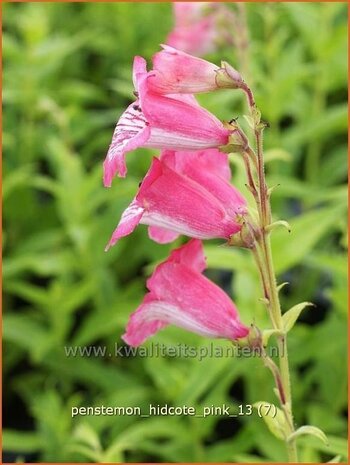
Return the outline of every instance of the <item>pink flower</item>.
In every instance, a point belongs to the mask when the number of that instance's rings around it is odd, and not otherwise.
[[[233,340],[247,336],[250,329],[240,322],[236,307],[225,293],[215,284],[201,274],[206,267],[201,241],[193,239],[188,243],[173,251],[168,259],[157,267],[152,276],[146,283],[149,290],[142,303],[129,319],[126,332],[122,337],[125,342],[132,346],[138,346],[163,328],[170,324],[177,326],[206,337],[219,338],[225,338]]]
[[[124,178],[126,174],[125,153],[140,147],[148,147],[177,150],[198,150],[226,145],[230,133],[216,117],[198,105],[193,96],[189,95],[173,95],[169,96],[159,95],[151,91],[149,87],[149,81],[152,77],[152,73],[147,73],[145,60],[140,57],[135,57],[133,74],[135,87],[137,91],[138,99],[127,108],[117,123],[104,165],[104,186],[110,186],[115,173]]]
[[[232,29],[232,13],[226,6],[221,3],[211,2],[175,2],[173,8],[174,8],[175,24],[174,28],[167,38],[167,44],[192,55],[201,56],[214,52],[218,47],[221,42],[232,44],[232,39],[227,33],[227,29]]]
[[[227,63],[223,62],[221,68],[205,60],[190,55],[174,48],[162,44],[163,50],[157,53],[153,57],[153,64],[152,79],[149,80],[150,89],[155,92],[164,94],[209,92],[221,88],[235,88],[240,87],[243,82],[241,75]]]
[[[151,166],[142,183],[136,196],[124,213],[108,244],[107,249],[116,243],[120,238],[130,234],[139,223],[151,226],[149,234],[152,239],[160,243],[165,243],[173,240],[180,234],[200,239],[222,238],[228,240],[241,229],[241,218],[246,212],[246,201],[239,191],[232,186],[229,181],[231,175],[226,154],[222,153],[215,149],[211,149],[199,152],[182,152],[164,151],[160,159],[154,158]]]
[[[217,34],[213,24],[213,19],[209,17],[210,18],[205,18],[196,23],[191,27],[175,27],[173,31],[168,35],[167,44],[185,52],[198,56],[202,56],[212,52],[216,49],[215,41]]]
[[[203,17],[203,10],[212,4],[212,2],[176,2],[173,4],[173,8],[176,26],[185,27],[190,27],[193,23],[193,22],[197,21]]]

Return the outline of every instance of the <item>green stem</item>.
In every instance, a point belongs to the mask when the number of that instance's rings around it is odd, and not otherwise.
[[[269,302],[272,323],[283,333],[284,332],[282,316],[277,286],[273,262],[270,237],[270,233],[266,231],[266,227],[269,223],[267,221],[271,216],[270,204],[267,193],[265,181],[265,176],[262,169],[259,176],[260,193],[261,191],[260,205],[258,205],[262,233],[260,241],[264,257],[264,265],[263,273],[269,288],[269,294],[268,298]],[[292,410],[292,404],[291,389],[287,343],[287,336],[284,334],[277,338],[279,353],[279,365],[281,376],[281,380],[284,396],[281,400],[283,410],[286,417],[288,428],[287,434],[288,436],[294,432],[294,428]],[[290,462],[297,462],[297,453],[295,441],[287,443],[288,458]]]
[[[256,107],[253,95],[247,85],[245,89],[251,114],[255,122],[255,127],[254,132],[256,143],[257,169],[259,200],[256,203],[259,216],[260,230],[260,235],[257,241],[257,248],[261,250],[261,255],[255,251],[254,255],[257,262],[263,285],[264,295],[268,301],[270,318],[274,328],[280,331],[282,335],[277,337],[279,353],[279,360],[280,382],[281,386],[277,386],[280,394],[281,407],[284,413],[286,420],[286,429],[285,433],[287,438],[294,432],[294,426],[292,410],[292,402],[290,377],[287,344],[287,336],[284,331],[281,308],[279,298],[275,273],[271,246],[270,233],[267,228],[271,222],[271,211],[270,198],[267,187],[264,168],[263,145],[263,132],[264,126],[257,115]],[[295,441],[286,441],[287,450],[289,462],[298,462],[297,450]]]
[[[265,222],[271,217],[271,211],[270,202],[267,195],[264,172],[260,171],[264,179],[260,179],[259,184],[264,186],[260,192],[264,192],[263,196],[260,200],[261,207],[259,212],[262,232],[261,241],[265,262],[265,269],[263,270],[265,274],[265,278],[268,283],[269,289],[270,312],[273,317],[272,322],[276,324],[277,329],[285,334],[277,337],[279,360],[279,365],[281,376],[281,380],[284,396],[281,400],[282,406],[288,425],[288,436],[294,432],[294,428],[292,408],[292,401],[288,354],[287,341],[287,336],[284,332],[281,308],[277,287],[272,255],[271,246],[270,233],[266,231],[266,227],[269,223]],[[285,443],[287,447],[289,462],[297,462],[298,459],[295,441]]]

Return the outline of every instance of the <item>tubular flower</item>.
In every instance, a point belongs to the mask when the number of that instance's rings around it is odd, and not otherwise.
[[[227,30],[232,30],[233,21],[232,20],[233,13],[222,3],[210,2],[177,2],[173,5],[175,22],[173,31],[168,35],[167,44],[192,55],[201,56],[214,52],[222,42],[232,45],[233,41],[229,34],[227,34]]]
[[[145,60],[140,57],[135,57],[133,70],[134,84],[138,97],[136,101],[127,108],[117,123],[104,165],[104,185],[110,187],[113,177],[117,174],[124,178],[126,174],[125,153],[140,147],[149,147],[176,150],[198,150],[226,145],[230,133],[216,117],[201,107],[192,95],[174,95],[168,96],[156,94],[150,90],[149,80],[153,78],[152,72],[147,73]]]
[[[151,226],[149,234],[152,239],[160,243],[170,242],[176,238],[178,234],[182,234],[199,239],[221,238],[230,240],[231,236],[240,231],[242,226],[241,221],[242,217],[246,212],[246,201],[239,191],[229,183],[230,172],[227,155],[214,149],[197,152],[183,152],[163,151],[160,159],[154,158],[151,166],[142,183],[136,196],[124,213],[108,244],[107,249],[114,244],[121,238],[131,233],[139,223]]]
[[[236,307],[222,289],[201,274],[206,267],[201,240],[192,239],[188,243],[173,251],[168,259],[157,267],[147,283],[148,292],[139,308],[131,315],[125,333],[122,337],[125,342],[132,346],[138,346],[166,326],[171,324],[206,337],[219,338],[225,338],[233,340],[247,336],[250,329],[241,323]]]
[[[153,57],[153,64],[152,79],[149,80],[150,89],[155,92],[164,94],[185,93],[194,93],[207,92],[222,88],[235,88],[240,87],[243,82],[241,75],[235,69],[224,61],[221,68],[205,60],[190,55],[167,45],[162,45],[163,50],[157,53]]]

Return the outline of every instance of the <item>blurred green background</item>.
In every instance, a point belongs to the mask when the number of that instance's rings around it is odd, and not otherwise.
[[[173,25],[171,4],[137,3],[31,3],[3,5],[3,150],[3,232],[4,445],[4,461],[179,462],[269,462],[286,460],[284,444],[272,436],[257,416],[234,418],[155,417],[148,419],[103,416],[71,418],[71,406],[110,405],[147,407],[151,403],[200,406],[225,403],[232,406],[263,400],[275,402],[272,379],[259,359],[204,359],[168,358],[66,357],[64,347],[73,345],[113,347],[123,332],[129,314],[138,306],[145,292],[145,281],[156,262],[165,258],[172,246],[161,246],[150,241],[143,225],[106,254],[103,249],[124,208],[130,202],[155,151],[140,150],[128,155],[129,176],[123,180],[116,180],[110,190],[102,188],[102,165],[117,118],[132,99],[131,68],[134,54],[150,59]],[[246,4],[250,37],[245,78],[252,84],[264,119],[270,122],[265,138],[269,185],[279,184],[273,195],[274,217],[291,221],[292,234],[278,230],[272,239],[279,280],[291,283],[281,292],[284,310],[301,301],[313,301],[317,307],[305,310],[289,337],[296,424],[313,424],[325,430],[331,442],[328,448],[315,438],[299,440],[301,460],[309,462],[335,460],[346,461],[347,448],[346,435],[347,378],[346,347],[347,287],[346,248],[347,99],[347,4],[335,3],[298,3]],[[219,243],[207,242],[208,276],[232,294],[245,323],[268,327],[257,275],[247,251],[222,248]],[[243,96],[235,90],[200,96],[200,102],[224,121],[246,112]],[[152,343],[206,345],[211,342],[171,326],[154,337]],[[239,55],[234,47],[227,47],[208,57],[217,64],[223,58],[239,69]],[[245,193],[243,168],[237,157],[231,157],[235,183]]]

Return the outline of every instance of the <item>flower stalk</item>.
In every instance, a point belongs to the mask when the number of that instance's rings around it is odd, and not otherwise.
[[[264,300],[267,304],[270,318],[273,328],[278,331],[277,339],[279,358],[278,368],[266,354],[263,358],[265,365],[271,370],[275,380],[282,410],[286,419],[284,433],[289,462],[298,462],[298,456],[295,440],[288,440],[295,431],[293,419],[290,375],[287,342],[287,335],[284,329],[272,253],[269,227],[272,221],[270,195],[266,182],[264,165],[263,146],[263,132],[267,124],[261,120],[259,111],[256,106],[254,96],[250,88],[244,83],[241,89],[246,93],[255,140],[256,152],[250,147],[243,156],[246,169],[249,189],[253,194],[255,200],[259,218],[259,234],[256,238],[256,244],[252,251],[260,274],[264,295]],[[256,173],[256,182],[252,178],[252,171],[250,165],[253,153],[257,163],[253,163]]]

